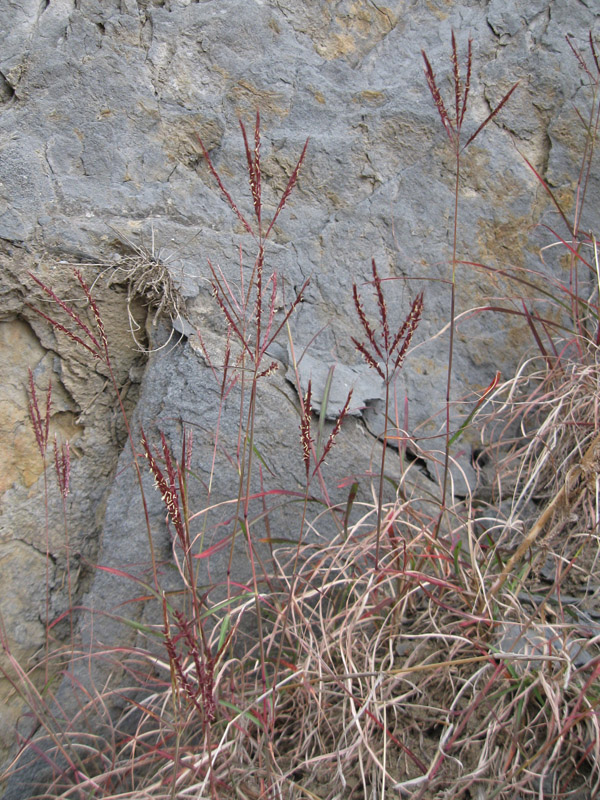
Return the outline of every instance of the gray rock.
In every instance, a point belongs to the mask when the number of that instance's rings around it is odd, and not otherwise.
[[[383,388],[381,379],[368,366],[349,367],[345,365],[315,357],[305,352],[297,365],[301,393],[306,394],[310,381],[311,389],[311,405],[315,413],[320,414],[325,396],[327,396],[327,404],[325,412],[325,419],[337,419],[345,405],[350,391],[353,391],[347,413],[352,416],[359,416],[373,402],[381,399]],[[296,386],[297,378],[294,370],[291,366],[285,376],[291,384]],[[292,359],[288,348],[288,363]]]
[[[526,625],[508,622],[502,624],[497,633],[497,649],[504,654],[509,654],[509,665],[520,675],[545,668],[551,673],[563,668],[566,662],[576,668],[585,666],[597,657],[597,652],[588,652],[586,639],[574,639],[572,635],[564,635],[559,626],[541,625]]]

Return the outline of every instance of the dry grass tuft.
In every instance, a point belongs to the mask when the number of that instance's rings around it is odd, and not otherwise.
[[[185,313],[185,302],[173,280],[172,271],[168,261],[154,243],[154,230],[152,234],[152,242],[150,247],[136,244],[119,232],[115,231],[121,243],[125,245],[130,252],[121,259],[118,264],[112,266],[111,274],[109,275],[108,284],[123,284],[127,286],[129,305],[135,299],[139,299],[153,311],[152,325],[156,326],[158,320],[163,316],[168,317],[172,322],[183,317]]]

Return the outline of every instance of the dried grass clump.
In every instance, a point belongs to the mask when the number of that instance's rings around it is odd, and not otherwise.
[[[117,232],[118,239],[127,247],[131,254],[123,256],[119,263],[112,266],[108,280],[108,285],[124,283],[127,287],[129,307],[135,298],[153,310],[152,325],[156,326],[158,319],[165,316],[173,322],[185,316],[185,302],[174,282],[168,260],[154,244],[154,231],[152,231],[152,242],[150,248],[133,242],[128,238]]]
[[[506,578],[525,553],[536,545],[535,558],[520,578],[523,583],[529,570],[541,569],[550,557],[560,555],[556,565],[561,570],[582,570],[578,564],[569,565],[574,554],[596,550],[600,517],[599,492],[600,458],[600,435],[598,429],[600,367],[598,348],[593,342],[581,342],[581,355],[575,358],[564,355],[549,368],[547,361],[538,357],[528,361],[516,377],[499,389],[495,397],[504,432],[518,425],[518,440],[508,449],[493,422],[484,430],[495,442],[487,452],[497,460],[494,496],[497,506],[508,500],[511,506],[511,516],[517,518],[529,515],[529,525],[512,559],[507,562],[502,578]],[[586,565],[587,592],[592,593],[600,588],[600,564],[595,553]],[[531,518],[532,510],[537,510],[535,518]]]

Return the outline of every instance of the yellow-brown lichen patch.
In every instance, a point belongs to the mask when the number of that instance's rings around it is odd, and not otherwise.
[[[362,90],[354,99],[354,101],[377,106],[382,104],[385,100],[386,96],[385,92],[376,90]]]
[[[30,327],[23,321],[17,319],[0,323],[0,350],[12,356],[0,360],[0,462],[2,466],[0,473],[0,496],[16,482],[28,488],[42,475],[43,465],[30,418],[27,388],[28,380],[28,368],[35,368],[43,359],[45,352]],[[50,441],[56,433],[62,441],[77,439],[82,431],[75,423],[73,413],[64,410],[64,402],[58,382],[54,381],[53,389],[55,396],[54,411],[57,403],[63,410],[55,414],[51,408]],[[44,415],[46,393],[50,370],[44,369],[44,380],[37,381],[37,393],[40,413]]]
[[[424,143],[431,141],[434,136],[430,125],[424,123],[409,115],[403,114],[395,114],[390,116],[383,121],[379,130],[369,134],[370,139],[374,141],[374,145],[384,151],[386,160],[393,165],[399,164],[401,159],[403,164],[410,165],[418,162],[422,157]],[[444,152],[449,151],[444,142]]]
[[[571,180],[568,184],[557,189],[553,189],[553,195],[564,214],[568,216],[575,206],[576,186],[575,180]],[[546,195],[544,191],[544,200],[547,200]]]
[[[529,242],[531,218],[522,216],[513,216],[502,222],[483,218],[478,221],[477,238],[479,257],[485,263],[492,265],[499,264],[506,268],[513,266],[522,267],[525,262],[525,253],[528,249],[533,250]]]
[[[281,28],[276,19],[272,17],[271,17],[268,22],[269,27],[275,34],[279,35],[281,32]]]
[[[453,0],[438,0],[435,2],[432,0],[426,0],[426,4],[429,10],[435,15],[438,20],[442,21],[447,19],[449,15],[449,11],[445,10],[452,4]]]
[[[209,152],[220,145],[223,133],[223,127],[217,121],[205,118],[202,114],[186,114],[171,119],[163,125],[162,133],[165,150],[169,158],[191,168],[202,156],[202,149],[199,142],[199,137]]]
[[[354,38],[351,34],[345,33],[334,33],[322,41],[315,42],[315,50],[321,57],[327,60],[333,60],[352,53],[356,48],[356,43]]]
[[[356,0],[350,3],[346,0],[332,9],[331,4],[299,4],[290,11],[290,19],[295,30],[309,36],[317,53],[326,60],[333,60],[339,58],[359,58],[365,55],[393,29],[399,20],[405,1],[399,0],[391,8],[364,0]]]
[[[244,79],[237,82],[227,93],[227,97],[234,102],[236,111],[239,116],[252,115],[256,114],[256,109],[260,108],[261,114],[270,113],[280,117],[287,115],[289,108],[285,105],[286,101],[283,95],[275,91],[259,88]]]

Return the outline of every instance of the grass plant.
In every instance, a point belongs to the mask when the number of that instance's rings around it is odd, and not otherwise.
[[[446,505],[450,467],[452,430],[450,416],[456,318],[456,285],[458,257],[459,209],[459,195],[461,180],[461,166],[465,151],[501,110],[517,87],[517,81],[484,120],[466,140],[463,134],[463,125],[468,106],[472,69],[472,40],[468,41],[465,78],[461,78],[458,52],[454,30],[451,37],[452,52],[451,57],[454,96],[449,107],[444,101],[432,67],[425,51],[422,51],[426,81],[444,129],[447,135],[454,159],[454,195],[450,289],[449,334],[446,397],[446,437],[443,474],[441,512],[436,530],[437,537]]]
[[[145,503],[152,580],[145,582],[125,566],[110,571],[138,584],[140,597],[160,609],[158,624],[136,623],[136,646],[90,656],[115,658],[119,680],[103,687],[74,686],[81,701],[75,714],[61,714],[60,698],[48,680],[42,689],[15,660],[10,677],[42,732],[28,738],[8,773],[27,768],[26,752],[49,765],[49,778],[34,797],[117,800],[310,798],[314,800],[408,797],[420,800],[451,798],[594,798],[600,792],[600,664],[599,435],[600,259],[595,237],[582,224],[600,117],[600,67],[597,48],[591,36],[587,56],[570,43],[590,87],[591,114],[579,117],[586,139],[571,217],[536,172],[566,230],[550,230],[554,254],[568,257],[569,281],[509,267],[475,263],[458,257],[460,164],[466,149],[508,102],[516,84],[468,138],[462,136],[472,71],[471,44],[467,49],[466,76],[461,79],[456,38],[451,36],[453,98],[449,111],[426,53],[425,77],[455,158],[444,467],[436,491],[424,494],[415,461],[406,461],[393,492],[386,471],[386,452],[394,437],[392,391],[422,314],[424,298],[419,292],[393,329],[381,275],[372,261],[372,284],[378,322],[370,321],[357,286],[352,295],[363,340],[353,339],[357,351],[382,380],[385,391],[385,426],[377,475],[340,477],[349,494],[339,506],[330,501],[322,468],[350,409],[351,394],[328,438],[313,429],[312,387],[303,395],[298,378],[298,444],[305,469],[305,492],[271,491],[263,485],[256,445],[257,410],[261,387],[275,369],[267,353],[272,342],[284,333],[307,285],[280,311],[276,297],[282,276],[265,273],[266,245],[297,181],[307,151],[306,144],[269,222],[264,220],[259,116],[251,138],[241,125],[253,213],[250,219],[231,195],[201,142],[206,164],[220,192],[257,249],[253,265],[241,265],[237,290],[218,267],[209,264],[214,298],[228,332],[223,359],[204,351],[220,390],[221,406],[237,397],[239,420],[238,446],[229,455],[237,475],[237,490],[226,505],[231,510],[221,540],[209,545],[207,512],[213,501],[210,482],[201,509],[194,504],[191,434],[184,430],[178,458],[164,433],[132,430],[127,420],[128,444],[143,496],[142,469],[150,469],[165,506],[181,588],[175,593],[163,587]],[[488,313],[518,315],[530,327],[532,348],[510,381],[493,380],[463,424],[453,431],[450,418],[457,267],[499,272],[530,300],[490,301]],[[119,398],[100,310],[81,274],[75,275],[92,318],[77,312],[35,276],[31,277],[58,310],[41,316],[103,364]],[[462,502],[448,495],[452,446],[467,424],[482,431],[478,467],[483,482]],[[294,544],[275,545],[269,529],[271,501],[297,500],[297,526],[285,534]],[[221,594],[199,584],[198,563],[229,547],[229,568]],[[31,383],[32,419],[42,459],[47,459],[50,389],[43,414]],[[43,665],[59,660],[68,681],[70,662],[91,657],[70,641],[68,652],[48,640]],[[68,490],[69,450],[56,449],[56,471],[63,498]],[[336,535],[319,541],[305,536],[308,526],[318,529],[327,515]],[[252,575],[246,583],[235,574],[236,554],[243,545]],[[319,489],[321,514],[309,519],[309,501],[314,483]],[[373,498],[368,501],[356,488],[373,480]],[[413,443],[425,459],[428,441]],[[2,648],[10,660],[10,643],[2,632]],[[272,541],[266,558],[258,539]],[[257,632],[249,643],[242,631]]]

